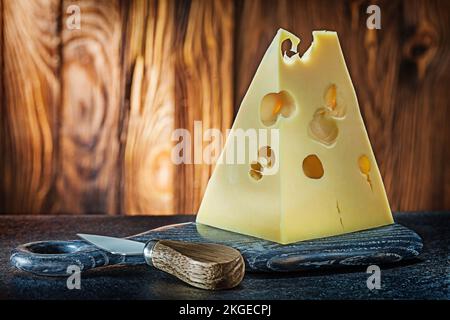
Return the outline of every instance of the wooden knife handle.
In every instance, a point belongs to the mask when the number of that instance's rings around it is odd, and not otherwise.
[[[165,240],[147,242],[144,251],[144,256],[147,263],[148,264],[173,275],[185,282],[195,287],[211,290],[215,290],[232,288],[238,285],[243,279],[245,271],[245,265],[244,260],[239,251],[230,247],[222,245],[209,243],[197,243]]]

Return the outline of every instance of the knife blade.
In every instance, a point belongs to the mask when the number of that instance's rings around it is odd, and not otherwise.
[[[141,255],[144,253],[145,243],[130,240],[126,239],[104,236],[88,234],[77,234],[77,236],[83,239],[97,247],[113,254],[128,256],[133,255]]]

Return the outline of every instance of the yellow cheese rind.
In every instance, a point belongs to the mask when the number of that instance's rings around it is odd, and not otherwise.
[[[227,230],[249,235],[284,244],[373,228],[394,223],[381,177],[360,112],[356,95],[343,56],[336,32],[320,31],[313,32],[314,42],[301,59],[297,54],[289,58],[281,54],[282,42],[289,38],[295,50],[300,39],[280,28],[268,49],[242,102],[232,130],[263,129],[268,127],[261,120],[261,102],[267,94],[284,92],[295,102],[295,110],[287,117],[279,116],[270,127],[279,129],[280,137],[279,154],[274,156],[279,163],[279,169],[276,175],[264,175],[259,180],[249,175],[250,159],[245,164],[231,164],[221,163],[226,152],[233,144],[227,141],[208,185],[197,216],[197,222]],[[323,168],[323,175],[316,175],[306,172],[302,166],[304,159],[315,154]],[[370,170],[360,168],[362,155],[369,164]],[[282,108],[276,106],[274,113]]]

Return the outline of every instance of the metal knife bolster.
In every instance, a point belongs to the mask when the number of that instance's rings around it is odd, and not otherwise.
[[[151,240],[147,242],[144,248],[144,253],[143,251],[145,261],[147,264],[153,267],[153,263],[152,258],[153,250],[158,241]]]

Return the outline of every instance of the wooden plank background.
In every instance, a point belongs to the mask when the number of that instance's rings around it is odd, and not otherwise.
[[[50,213],[167,214],[196,212],[212,169],[209,165],[173,165],[170,158],[172,130],[178,127],[193,130],[194,120],[202,120],[204,128],[228,129],[264,52],[278,28],[283,27],[301,37],[300,52],[310,46],[312,29],[337,30],[393,210],[450,210],[450,105],[446,95],[450,81],[450,3],[445,0],[386,0],[382,1],[278,0],[131,0],[0,0],[0,213]],[[382,30],[366,29],[366,7],[375,3],[381,7]],[[81,8],[81,30],[71,30],[66,27],[67,8],[74,4]]]

